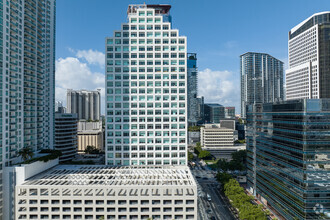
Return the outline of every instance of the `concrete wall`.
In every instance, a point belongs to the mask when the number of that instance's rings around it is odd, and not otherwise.
[[[15,207],[14,203],[15,201],[15,186],[23,183],[26,179],[30,178],[55,166],[59,163],[59,158],[45,162],[39,161],[29,164],[23,164],[19,166],[9,167],[5,167],[3,171],[3,202],[4,200],[3,207],[3,219],[9,220],[14,219]]]

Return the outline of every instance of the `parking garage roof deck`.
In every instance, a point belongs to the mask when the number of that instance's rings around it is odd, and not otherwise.
[[[196,184],[188,167],[184,166],[119,166],[93,165],[58,165],[25,181],[22,185],[42,186],[61,185],[73,186],[74,185],[85,185],[92,186],[99,185],[106,186],[104,185],[115,186],[147,186],[145,185],[154,186],[194,186]]]

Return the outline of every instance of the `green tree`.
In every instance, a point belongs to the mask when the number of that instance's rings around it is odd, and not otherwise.
[[[32,147],[25,147],[21,149],[18,153],[19,157],[20,155],[21,157],[24,162],[33,157],[34,153],[31,148]]]
[[[84,151],[86,154],[99,154],[100,152],[101,151],[94,146],[92,146],[88,145]]]
[[[188,161],[192,161],[194,158],[194,157],[193,153],[192,153],[188,151]]]
[[[211,157],[211,153],[209,151],[204,150],[200,151],[200,152],[198,156],[200,159],[206,159]]]
[[[217,179],[222,185],[223,186],[227,183],[228,183],[231,178],[232,180],[232,176],[229,174],[224,172],[222,173],[218,173],[216,177],[217,177]]]
[[[200,142],[197,142],[195,147],[194,150],[195,154],[197,154],[197,157],[199,155],[202,150],[202,146],[201,146]]]
[[[219,159],[217,163],[218,168],[223,170],[224,171],[228,171],[229,167],[228,162],[224,159]]]
[[[233,152],[232,155],[232,160],[239,161],[241,163],[245,164],[246,162],[247,155],[247,151],[245,150],[241,150],[239,151]]]

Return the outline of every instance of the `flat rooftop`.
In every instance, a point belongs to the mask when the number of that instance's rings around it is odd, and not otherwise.
[[[196,184],[192,175],[188,167],[184,166],[170,166],[172,165],[164,166],[117,166],[95,165],[58,165],[27,180],[20,185],[40,186],[63,185],[72,186],[85,185],[94,186],[92,185],[113,186],[144,186],[148,185],[153,186],[195,186]]]

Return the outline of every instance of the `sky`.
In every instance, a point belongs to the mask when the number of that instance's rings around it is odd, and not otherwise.
[[[287,68],[288,50],[288,32],[296,25],[315,13],[330,10],[330,0],[324,0],[230,0],[171,0],[157,1],[97,0],[56,0],[56,100],[63,101],[66,106],[66,89],[87,89],[92,90],[101,89],[102,101],[102,113],[104,113],[104,65],[105,37],[112,36],[115,30],[120,30],[121,24],[127,22],[127,5],[132,4],[171,4],[172,27],[179,30],[179,34],[187,37],[188,52],[197,53],[197,64],[199,73],[198,94],[204,97],[206,103],[217,103],[227,106],[236,106],[236,112],[240,114],[240,90],[239,67],[239,56],[247,51],[267,53],[284,62]]]

